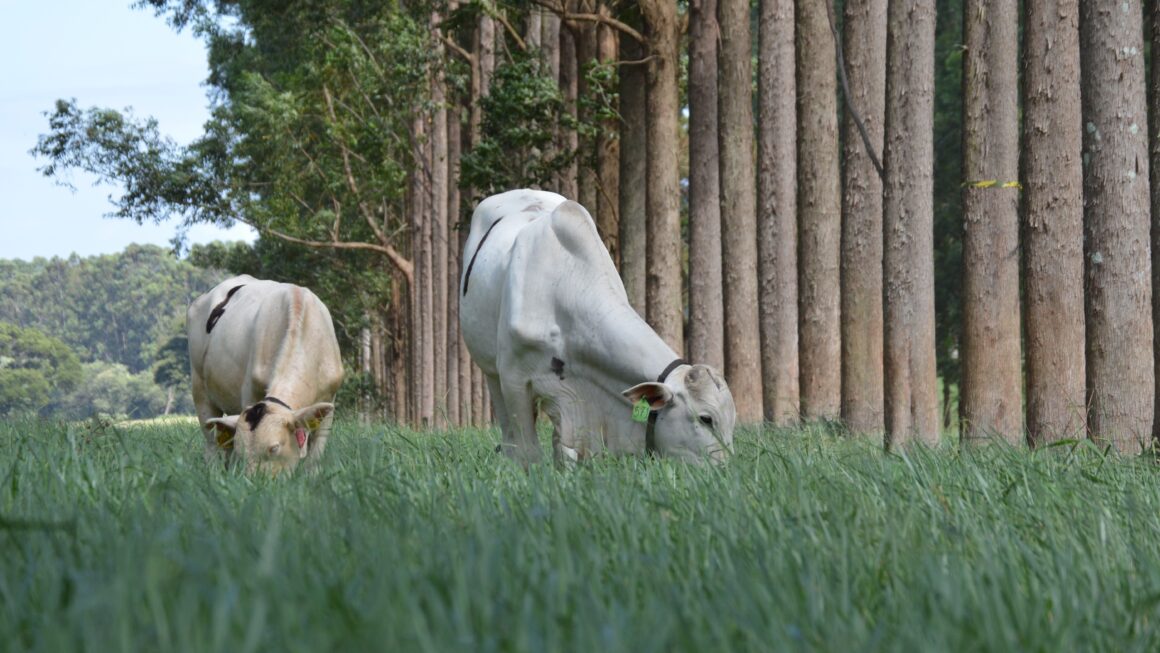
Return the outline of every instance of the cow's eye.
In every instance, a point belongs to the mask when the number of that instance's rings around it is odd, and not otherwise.
[[[268,449],[268,455],[276,455],[280,450],[283,444],[279,443],[271,445]]]
[[[712,417],[707,415],[703,415],[699,417],[699,421],[707,427],[712,428],[714,423]]]

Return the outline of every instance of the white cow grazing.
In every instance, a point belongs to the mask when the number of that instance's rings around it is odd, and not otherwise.
[[[730,452],[737,413],[729,389],[719,373],[707,365],[691,365],[682,360],[631,307],[620,278],[587,210],[555,193],[532,190],[514,190],[484,199],[474,212],[464,254],[465,267],[460,282],[460,319],[463,338],[475,362],[484,370],[508,455],[528,465],[542,456],[534,428],[537,400],[554,423],[553,446],[558,462],[581,460],[601,452],[638,454],[648,451],[689,460],[722,459]],[[634,413],[634,403],[648,402]]]
[[[228,462],[237,451],[248,470],[263,469],[274,472],[293,470],[302,458],[313,466],[323,453],[333,419],[333,400],[344,376],[341,358],[329,310],[311,291],[295,285],[262,280],[244,275],[226,280],[191,304],[187,313],[193,399],[205,439],[207,458],[214,459],[223,451]]]

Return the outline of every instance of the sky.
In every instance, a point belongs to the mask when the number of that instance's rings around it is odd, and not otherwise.
[[[131,108],[137,117],[154,116],[162,133],[183,144],[194,140],[208,116],[208,100],[202,83],[208,74],[205,47],[187,30],[179,34],[150,9],[133,9],[133,0],[56,0],[35,2],[0,0],[0,129],[0,259],[106,254],[119,252],[131,243],[150,243],[168,247],[177,230],[177,219],[157,225],[103,217],[114,210],[108,198],[119,190],[107,185],[94,187],[92,177],[79,172],[70,173],[75,192],[41,175],[36,169],[45,163],[29,154],[39,135],[49,130],[46,113],[57,99],[75,98],[80,107]],[[253,240],[253,231],[241,225],[228,231],[200,224],[189,232],[190,244],[217,240]]]

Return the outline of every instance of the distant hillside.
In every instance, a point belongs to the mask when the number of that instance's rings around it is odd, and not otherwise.
[[[68,258],[36,259],[29,261],[0,259],[0,321],[37,329],[65,342],[83,362],[120,363],[134,374],[150,369],[160,345],[184,331],[184,311],[190,300],[215,285],[226,274],[199,268],[184,260],[179,260],[167,249],[151,245],[130,245],[122,253],[82,258],[74,255]]]

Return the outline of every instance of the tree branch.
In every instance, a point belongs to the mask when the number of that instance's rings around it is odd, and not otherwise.
[[[444,44],[470,64],[474,62],[474,56],[459,45],[454,40],[447,36],[441,34],[440,37]]]
[[[841,39],[836,27],[835,19],[831,0],[821,0],[826,6],[830,28],[834,38],[838,72],[843,94],[844,103],[860,133],[866,152],[876,170],[881,181],[885,183],[884,169],[873,146],[861,116],[853,105],[850,94],[844,59]]]
[[[558,15],[562,21],[567,20],[598,23],[611,27],[631,37],[642,44],[647,45],[649,41],[642,34],[629,25],[610,16],[590,13],[572,13],[568,11],[564,2],[554,3],[547,0],[531,0],[531,3],[547,9]]]
[[[247,225],[262,234],[267,234],[288,242],[316,249],[331,249],[371,251],[384,254],[397,271],[406,279],[408,285],[412,284],[414,275],[414,265],[389,244],[382,245],[373,243],[342,241],[321,241],[299,238],[243,218],[234,218],[239,222]]]

